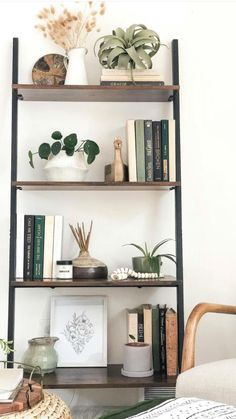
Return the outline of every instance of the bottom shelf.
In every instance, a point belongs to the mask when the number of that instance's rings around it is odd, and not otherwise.
[[[159,373],[155,373],[153,376],[144,378],[132,378],[121,376],[121,369],[122,365],[108,365],[108,367],[97,367],[89,368],[91,367],[69,368],[57,368],[55,372],[45,375],[43,380],[44,384],[44,388],[53,388],[57,389],[68,388],[82,388],[86,389],[99,388],[127,388],[150,387],[175,387],[176,381],[176,377],[168,377]]]

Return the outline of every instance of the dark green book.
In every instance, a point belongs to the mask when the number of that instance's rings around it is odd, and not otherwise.
[[[162,181],[162,167],[161,146],[161,122],[159,121],[153,121],[152,125],[153,141],[153,173],[154,181]]]
[[[160,371],[160,333],[159,314],[159,310],[157,307],[153,307],[152,310],[152,351],[153,363],[153,367],[154,371]]]
[[[35,280],[42,279],[43,277],[43,269],[44,247],[44,234],[45,220],[45,216],[37,215],[35,216],[34,237],[34,254],[33,275],[33,279]]]
[[[136,161],[137,177],[137,181],[140,182],[145,182],[145,156],[144,135],[144,120],[135,120],[135,134],[136,154]]]
[[[162,149],[161,147],[162,157],[162,171],[163,181],[169,181],[169,149],[168,130],[168,120],[162,120],[161,123],[161,141]]]
[[[145,157],[145,180],[148,181],[153,181],[153,142],[152,125],[152,121],[150,120],[145,120],[144,123],[144,137]]]

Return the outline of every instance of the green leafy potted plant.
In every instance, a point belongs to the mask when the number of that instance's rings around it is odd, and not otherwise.
[[[166,258],[176,263],[175,259],[175,255],[167,253],[163,254],[156,254],[159,248],[167,242],[172,239],[164,239],[155,245],[151,252],[148,250],[146,242],[144,248],[138,245],[133,243],[129,243],[128,245],[133,246],[139,250],[144,256],[134,257],[132,258],[132,262],[133,268],[135,272],[148,273],[157,273],[161,277],[161,272],[162,258]]]
[[[51,136],[53,142],[51,145],[45,142],[41,144],[36,152],[29,150],[28,155],[29,159],[29,163],[33,169],[34,167],[33,155],[38,154],[41,159],[48,160],[44,168],[48,179],[54,181],[83,181],[88,171],[87,163],[89,166],[100,152],[99,147],[96,142],[88,139],[84,140],[79,143],[77,138],[77,134],[72,133],[63,138],[63,136],[60,131],[54,131]],[[87,161],[85,161],[84,153],[87,157]]]
[[[155,31],[148,29],[144,24],[133,24],[125,30],[118,28],[112,31],[112,34],[103,36],[98,39],[95,44],[94,51],[98,42],[101,41],[98,52],[99,63],[105,68],[114,69],[134,69],[138,68],[143,70],[152,68],[152,58],[158,51],[161,45],[159,36]]]

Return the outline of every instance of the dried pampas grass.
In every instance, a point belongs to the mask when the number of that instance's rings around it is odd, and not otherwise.
[[[55,43],[64,49],[66,53],[73,48],[84,47],[88,33],[94,30],[101,31],[97,26],[98,18],[104,14],[106,9],[104,2],[97,3],[92,1],[84,2],[76,1],[74,9],[70,10],[62,4],[58,9],[53,6],[43,8],[37,16],[39,22],[35,27],[42,32],[43,36],[51,38]]]

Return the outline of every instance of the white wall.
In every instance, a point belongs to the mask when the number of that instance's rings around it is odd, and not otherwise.
[[[171,39],[178,38],[180,46],[181,120],[183,204],[183,223],[185,306],[186,317],[195,304],[201,301],[208,301],[235,304],[236,295],[235,278],[235,240],[236,232],[235,211],[236,207],[234,169],[236,145],[234,120],[235,116],[235,20],[236,2],[121,2],[109,1],[102,25],[102,33],[108,33],[117,26],[126,27],[135,22],[145,24],[159,33],[163,43],[170,44]],[[68,223],[83,220],[88,224],[93,218],[94,228],[91,245],[91,254],[107,263],[110,271],[118,266],[130,264],[133,249],[123,248],[122,244],[132,241],[142,243],[147,240],[151,245],[165,237],[174,237],[174,216],[173,194],[164,192],[94,192],[62,193],[20,192],[18,210],[24,213],[61,213],[65,216],[64,247],[64,257],[75,257],[76,247],[68,228]],[[19,103],[19,179],[39,179],[43,176],[41,162],[37,161],[35,172],[30,168],[27,161],[27,149],[34,148],[55,129],[68,133],[77,131],[80,139],[87,138],[95,139],[101,145],[101,154],[91,169],[89,179],[103,180],[103,167],[113,159],[112,141],[115,135],[125,136],[125,122],[127,118],[158,119],[170,116],[171,106],[151,104],[35,103]],[[3,159],[0,166],[1,196],[0,231],[1,230],[0,335],[6,336],[7,320],[8,266],[10,163],[11,72],[12,36],[20,37],[20,82],[31,83],[31,67],[39,57],[49,52],[62,52],[53,43],[45,39],[34,28],[37,13],[47,2],[0,2],[1,25],[0,72],[1,87],[0,102],[0,140]],[[121,347],[125,340],[125,307],[131,307],[149,301],[153,303],[166,302],[170,305],[175,305],[175,294],[173,290],[147,289],[105,289],[43,290],[17,290],[16,321],[16,360],[20,358],[27,346],[27,339],[48,332],[50,296],[63,293],[105,294],[109,297],[108,350],[109,362],[117,363],[122,361]],[[235,356],[235,320],[212,316],[202,321],[199,334],[198,362]],[[87,43],[89,50],[87,61],[90,84],[98,83],[101,69],[91,49],[98,34],[92,34]],[[164,76],[167,83],[171,80],[170,64],[171,50],[163,47],[154,61],[156,67]],[[84,402],[96,403],[95,396],[90,391],[82,391],[80,396]],[[120,395],[133,402],[138,394],[136,390],[121,391]],[[120,400],[113,395],[118,392],[106,391],[100,403],[109,403],[109,394],[118,405]],[[166,263],[166,272],[171,273],[172,265]]]

